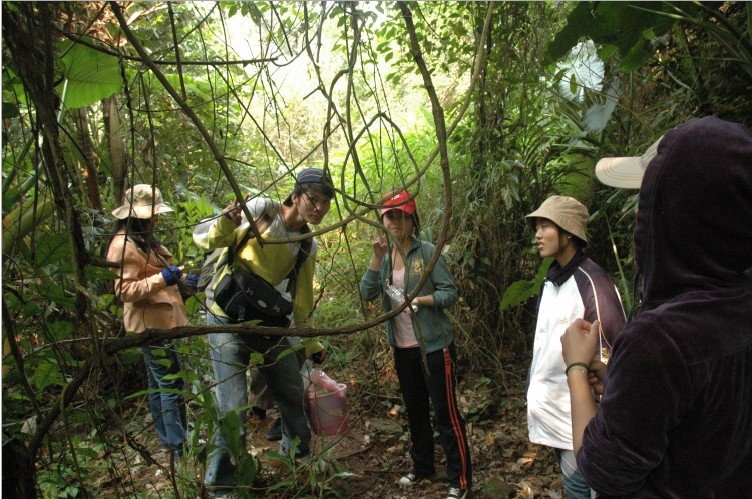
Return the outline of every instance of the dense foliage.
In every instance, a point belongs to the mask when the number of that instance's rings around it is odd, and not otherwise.
[[[507,359],[529,355],[534,299],[542,273],[524,217],[551,193],[574,195],[591,208],[591,256],[614,274],[628,308],[636,304],[631,290],[635,269],[630,254],[634,193],[606,189],[594,182],[593,165],[603,155],[637,155],[664,130],[693,116],[711,114],[752,125],[752,11],[747,3],[503,2],[198,2],[192,3],[2,2],[3,152],[2,160],[3,260],[3,457],[18,464],[16,483],[3,479],[3,491],[18,497],[73,497],[93,493],[107,480],[124,496],[138,493],[108,459],[125,445],[139,449],[151,430],[147,425],[129,425],[122,419],[127,403],[143,395],[142,365],[134,347],[161,337],[180,337],[194,417],[193,447],[202,450],[206,436],[234,423],[218,418],[211,393],[200,298],[187,301],[193,327],[134,336],[122,331],[111,287],[112,272],[101,256],[111,229],[110,210],[119,204],[125,188],[136,183],[156,183],[176,210],[160,237],[188,269],[198,269],[203,257],[190,240],[194,224],[247,192],[283,199],[293,184],[295,171],[312,165],[330,170],[339,190],[336,206],[319,232],[323,253],[318,266],[316,330],[302,333],[326,336],[335,366],[365,353],[372,363],[386,362],[380,313],[359,299],[357,285],[379,226],[376,208],[382,192],[405,188],[417,194],[426,237],[443,246],[463,299],[452,311],[464,367],[486,373],[496,386],[505,387]],[[173,487],[196,494],[201,486],[189,472]],[[257,464],[249,462],[247,482],[253,482]]]

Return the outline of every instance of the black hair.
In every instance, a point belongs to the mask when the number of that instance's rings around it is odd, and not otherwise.
[[[329,182],[306,182],[297,184],[292,192],[292,194],[299,197],[305,193],[315,190],[320,192],[329,199],[335,198],[335,191],[333,185]]]
[[[421,228],[420,227],[420,220],[416,207],[416,211],[411,215],[414,225],[413,235],[417,237],[420,233]],[[395,209],[388,210],[381,215],[381,221],[383,225],[383,218],[388,212],[393,211],[401,211],[405,214],[404,210],[400,210],[399,208],[393,208]]]
[[[416,210],[412,215],[414,223],[415,228],[414,232],[416,236],[420,234],[421,228],[420,219],[418,214],[417,207],[416,206]]]
[[[127,236],[139,249],[145,252],[161,247],[161,242],[154,237],[152,219],[142,219],[134,217],[129,217],[117,221],[112,231],[112,235],[110,242],[120,231],[124,229]]]
[[[582,239],[560,227],[558,224],[554,223],[554,225],[557,229],[559,236],[559,246],[562,247],[562,239],[565,237],[569,237],[574,244],[578,251],[584,251],[587,245]]]

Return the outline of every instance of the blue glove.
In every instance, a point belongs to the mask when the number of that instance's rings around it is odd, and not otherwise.
[[[173,265],[169,265],[169,266],[163,269],[161,273],[164,279],[168,286],[176,285],[178,281],[182,274],[182,271],[178,267]]]
[[[181,293],[188,297],[194,295],[198,291],[198,287],[199,275],[194,274],[190,274],[185,276],[184,283],[184,289],[181,290]]]

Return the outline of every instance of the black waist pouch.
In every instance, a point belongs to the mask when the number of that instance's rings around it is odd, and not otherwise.
[[[260,277],[241,268],[234,268],[231,272],[222,277],[215,287],[214,300],[234,323],[240,323],[255,320],[260,321],[259,325],[270,327],[288,327],[290,323],[289,315],[293,312],[293,303],[287,300],[270,284]]]

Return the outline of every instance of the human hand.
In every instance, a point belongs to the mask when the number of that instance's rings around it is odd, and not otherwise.
[[[380,235],[372,241],[373,255],[369,264],[369,269],[373,270],[378,272],[381,268],[384,256],[388,248],[386,239],[384,235]]]
[[[595,359],[590,362],[588,380],[592,388],[595,395],[599,397],[604,394],[604,386],[603,382],[605,376],[606,364],[599,360]]]
[[[561,335],[560,339],[562,346],[562,356],[566,365],[569,366],[575,363],[580,362],[590,366],[591,361],[595,355],[599,336],[600,324],[597,320],[591,324],[583,319],[576,319],[567,329],[565,333]]]
[[[380,262],[386,253],[388,249],[387,241],[385,236],[381,233],[372,243],[374,253],[374,257]]]
[[[242,218],[242,211],[239,203],[237,199],[234,199],[223,211],[224,216],[234,223],[237,227],[240,225]]]
[[[168,286],[176,285],[182,274],[182,270],[178,267],[174,265],[170,265],[161,271],[163,277]]]
[[[323,364],[327,357],[327,351],[322,349],[321,351],[316,352],[311,355],[311,359],[315,365],[319,365]]]
[[[185,286],[189,292],[194,293],[197,291],[198,283],[200,275],[195,274],[188,274],[183,277]]]
[[[414,314],[416,314],[418,310],[420,303],[418,297],[417,297],[411,301],[410,305],[406,307],[403,311],[403,313]]]

